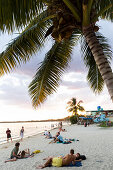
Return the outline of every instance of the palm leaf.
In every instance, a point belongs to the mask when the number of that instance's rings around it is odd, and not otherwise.
[[[14,31],[15,29],[22,28],[22,27],[27,25],[28,23],[29,22],[41,12],[43,11],[45,6],[44,4],[44,0],[13,0],[0,0],[0,30],[4,32],[4,31],[8,30],[9,31]]]
[[[77,102],[76,98],[73,98],[71,99],[73,106],[77,104]]]
[[[104,84],[103,78],[102,77],[97,66],[93,56],[89,47],[84,38],[82,38],[81,48],[83,53],[84,61],[85,64],[88,69],[88,73],[87,77],[89,84],[90,85],[92,90],[96,93],[100,93],[102,91]],[[112,54],[111,47],[108,45],[107,40],[106,38],[101,35],[103,34],[97,33],[96,34],[97,38],[99,41],[103,49],[103,51],[109,62],[110,58],[111,60]]]
[[[109,0],[105,1],[101,0],[97,0],[93,1],[93,11],[95,8],[95,10],[97,14],[102,12],[104,8],[105,9],[107,7],[109,7],[109,5],[112,5],[112,6],[105,11],[105,12],[100,15],[101,18],[113,21],[113,12],[112,14],[113,11],[113,0]]]
[[[33,105],[34,107],[38,107],[37,106],[45,101],[48,95],[52,94],[57,88],[59,86],[60,80],[61,75],[62,75],[67,67],[69,62],[71,58],[70,54],[71,54],[73,47],[75,44],[75,40],[78,40],[78,34],[76,37],[76,34],[73,34],[73,35],[69,40],[65,41],[63,41],[60,43],[55,42],[55,43],[48,53],[46,55],[44,60],[42,64],[38,69],[36,74],[34,77],[33,81],[30,83],[29,88],[29,92],[31,96]]]
[[[72,112],[73,110],[73,108],[69,108],[68,111],[68,112]]]
[[[16,64],[20,64],[21,62],[25,62],[30,59],[30,56],[35,53],[42,47],[45,41],[45,35],[48,28],[51,24],[51,20],[50,22],[48,15],[47,17],[47,11],[45,11],[42,13],[32,21],[29,25],[25,30],[25,31],[15,38],[9,45],[6,49],[5,51],[0,54],[0,75],[4,75],[2,74],[9,72],[18,65]]]
[[[79,105],[78,103],[77,108],[78,110],[83,112],[84,111],[85,111],[84,107]]]

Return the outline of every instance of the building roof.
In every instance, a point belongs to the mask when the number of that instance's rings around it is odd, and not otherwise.
[[[113,110],[93,110],[91,111],[85,111],[88,112],[113,112]]]

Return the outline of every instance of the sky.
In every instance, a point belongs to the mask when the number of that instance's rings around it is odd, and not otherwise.
[[[105,85],[103,92],[99,95],[95,95],[89,86],[86,78],[87,76],[87,69],[86,69],[82,59],[82,54],[80,48],[80,43],[75,47],[72,54],[72,59],[65,73],[62,77],[62,80],[58,89],[57,92],[48,97],[47,100],[36,109],[33,108],[31,99],[28,93],[28,86],[32,79],[35,74],[40,62],[43,61],[45,53],[49,50],[53,43],[49,41],[50,42],[46,42],[45,47],[39,52],[35,55],[31,57],[31,60],[27,64],[23,64],[14,70],[9,74],[0,77],[0,121],[13,121],[38,120],[53,119],[62,118],[71,115],[66,109],[68,101],[73,97],[77,99],[77,101],[82,100],[83,102],[82,106],[84,106],[85,110],[97,110],[97,106],[101,106],[104,110],[109,109],[107,110],[113,109],[113,105]],[[100,21],[98,24],[100,28],[100,31],[107,39],[113,50],[113,23],[106,21]],[[9,35],[6,33],[0,35],[0,53],[6,48],[8,43],[17,36],[16,32]],[[111,61],[111,66],[113,70],[113,61]]]

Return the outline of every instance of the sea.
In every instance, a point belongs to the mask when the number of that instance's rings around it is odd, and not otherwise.
[[[19,123],[21,122],[17,123],[0,123],[0,144],[5,143],[7,142],[7,138],[6,131],[8,127],[11,131],[11,135],[13,140],[17,140],[20,139],[20,131],[23,125],[24,129],[24,138],[38,134],[44,132],[46,130],[50,130],[58,127],[58,123],[60,122],[56,121],[57,122],[51,121],[53,122],[23,122]]]

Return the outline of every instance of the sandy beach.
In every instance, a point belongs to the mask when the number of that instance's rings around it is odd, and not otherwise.
[[[55,144],[57,143],[50,144],[48,143],[52,140],[51,139],[47,139],[41,134],[24,139],[20,144],[20,150],[24,149],[29,148],[31,152],[37,150],[41,150],[42,152],[43,153],[36,154],[34,157],[25,159],[18,160],[14,162],[12,162],[4,163],[4,161],[8,159],[10,157],[10,153],[13,148],[15,144],[15,142],[11,143],[8,143],[0,145],[0,169],[3,170],[35,170],[37,165],[39,165],[45,162],[42,159],[49,156],[53,155],[54,156],[64,155],[68,153],[69,153],[70,149],[74,149],[76,154],[78,152],[82,154],[86,155],[87,159],[84,161],[82,161],[82,166],[80,167],[63,167],[59,168],[55,167],[48,167],[44,169],[50,170],[48,169],[53,170],[57,169],[61,170],[63,169],[68,170],[75,169],[75,168],[79,170],[113,170],[113,128],[102,128],[98,127],[95,125],[89,125],[91,126],[85,128],[84,126],[78,125],[70,125],[72,126],[67,126],[65,127],[67,131],[68,132],[61,132],[61,135],[65,138],[72,138],[79,139],[79,141],[75,141],[70,144]],[[58,130],[55,129],[51,131],[51,135],[55,135]]]

